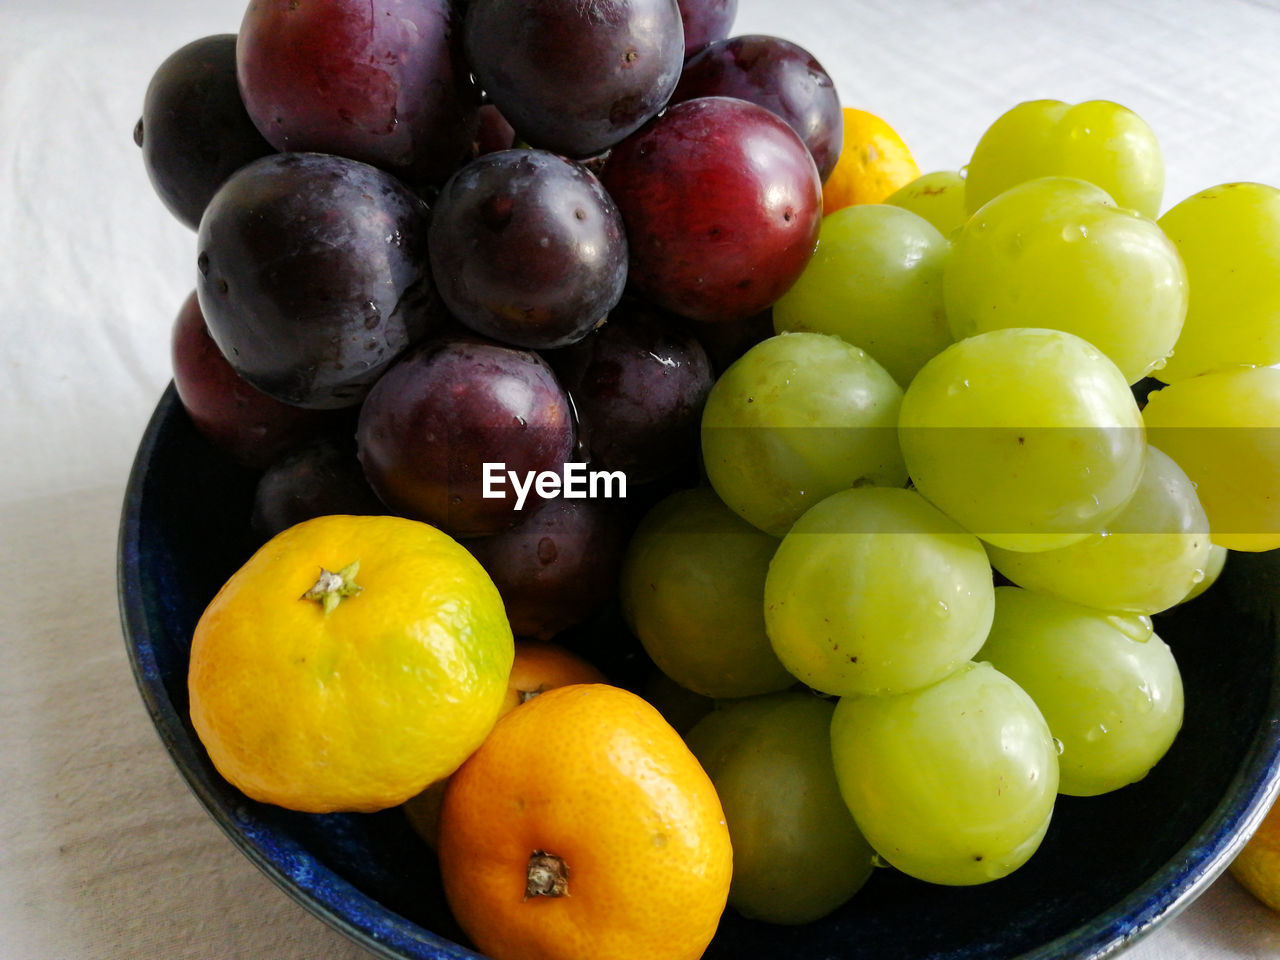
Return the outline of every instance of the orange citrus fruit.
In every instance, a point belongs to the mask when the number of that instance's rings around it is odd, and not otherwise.
[[[399,804],[457,768],[488,734],[502,706],[513,656],[513,639],[500,596],[486,572],[458,542],[428,524],[396,517],[324,516],[290,527],[266,543],[226,582],[199,619],[193,638],[188,679],[191,720],[215,767],[232,784],[254,799],[308,812],[371,811]]]
[[[1250,893],[1273,910],[1280,911],[1280,804],[1276,804],[1264,818],[1257,830],[1230,866],[1230,872]]]
[[[500,716],[547,690],[575,683],[604,683],[607,679],[596,667],[561,646],[540,641],[516,640],[515,656]],[[437,844],[440,810],[448,778],[436,782],[404,804],[404,811],[411,825],[423,840],[434,849]]]
[[[505,715],[517,706],[550,689],[577,683],[606,683],[606,678],[597,668],[579,656],[556,644],[529,640],[518,640],[516,644],[515,655],[506,696],[501,713]]]
[[[652,706],[634,694],[605,684],[578,684],[547,691],[505,716],[478,750],[450,779],[441,816],[439,859],[446,896],[456,919],[482,952],[498,960],[650,960],[697,960],[712,939],[727,900],[731,870],[731,848],[721,806],[711,781],[675,731]]]
[[[853,204],[881,203],[903,186],[920,176],[920,171],[910,151],[901,138],[882,118],[865,111],[846,106],[843,110],[844,129],[842,149],[836,165],[823,186],[823,215]]]

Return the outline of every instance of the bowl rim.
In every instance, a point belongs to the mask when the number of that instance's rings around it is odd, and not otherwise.
[[[1226,793],[1185,844],[1146,881],[1110,907],[1057,938],[1007,960],[1101,960],[1127,948],[1185,909],[1226,870],[1280,795],[1280,661],[1273,666],[1265,717]],[[241,831],[223,806],[195,756],[195,749],[173,704],[158,685],[147,679],[155,665],[151,658],[152,637],[142,599],[136,561],[141,532],[141,506],[146,470],[166,425],[183,410],[172,380],[164,391],[145,428],[126,483],[117,543],[117,597],[123,637],[135,683],[159,737],[179,773],[208,815],[251,862],[304,909],[382,960],[406,960],[407,955],[380,938],[371,927],[351,921],[314,893],[303,889],[273,856]],[[364,914],[431,952],[419,955],[440,960],[487,960],[482,955],[413,922],[356,888],[345,878],[318,861],[311,872],[323,875],[348,901],[361,904]],[[1249,783],[1263,783],[1265,789],[1250,791],[1240,789]]]

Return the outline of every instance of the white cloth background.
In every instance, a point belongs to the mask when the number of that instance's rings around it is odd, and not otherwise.
[[[144,424],[169,376],[168,339],[171,320],[194,283],[194,237],[168,215],[150,189],[131,135],[149,75],[167,54],[192,38],[237,28],[243,0],[0,0],[0,651],[0,955],[28,960],[194,960],[359,958],[367,955],[294,904],[233,849],[181,783],[149,724],[129,672],[118,625],[114,578],[115,531],[127,469]],[[1166,207],[1204,186],[1241,178],[1280,184],[1280,4],[1263,0],[768,0],[741,0],[737,30],[781,35],[811,49],[833,76],[845,103],[880,113],[904,136],[924,170],[960,167],[987,124],[1017,101],[1036,98],[1117,100],[1142,114],[1162,141],[1168,169]],[[1256,904],[1228,876],[1177,918],[1127,952],[1126,960],[1280,958],[1280,918]]]

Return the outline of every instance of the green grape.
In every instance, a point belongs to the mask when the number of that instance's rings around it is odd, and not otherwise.
[[[1224,567],[1229,550],[1216,544],[1211,544],[1210,553],[1204,569],[1204,576],[1195,584],[1181,601],[1183,603],[1189,602],[1202,594],[1216,582]]]
[[[1148,616],[1107,613],[1015,587],[996,588],[996,614],[989,638],[978,656],[1019,684],[1036,703],[1061,747],[1059,792],[1072,796],[1091,796],[1106,793],[1142,779],[1167,751],[1182,724],[1183,690],[1178,669],[1169,647],[1154,633]]]
[[[1150,394],[1143,415],[1152,442],[1171,456],[1196,486],[1198,496],[1208,518],[1211,539],[1225,548],[1246,551],[1262,551],[1280,547],[1280,426],[1280,369],[1261,367],[1219,371],[1183,380]]]
[[[830,729],[835,704],[804,692],[786,692],[722,704],[692,729],[685,740],[710,777],[723,806],[733,848],[733,874],[727,902],[745,917],[783,924],[807,923],[826,915],[854,896],[872,873],[873,854],[841,798],[832,761]]]
[[[757,343],[724,372],[710,391],[703,413],[701,439],[705,471],[715,491],[732,510],[757,527],[780,538],[804,510],[833,492],[865,483],[902,487],[907,478],[895,430],[903,391],[888,372],[864,351],[834,336],[816,333],[785,333]]]
[[[1164,165],[1158,142],[1150,127],[1128,108],[1106,101],[1089,101],[1073,105],[1051,99],[1022,102],[997,119],[979,140],[966,172],[966,207],[970,214],[1002,192],[1024,181],[1048,175],[1080,178],[1100,187],[1120,205],[1153,219],[1159,212],[1164,185]]]
[[[965,177],[960,171],[937,171],[922,175],[899,189],[886,199],[885,203],[910,210],[928,221],[945,237],[949,237],[964,224],[968,214],[965,208]]]
[[[1065,546],[1100,530],[1131,499],[1141,477],[1145,447],[1141,415],[1126,380],[1113,363],[1087,342],[1067,332],[1012,327],[980,334],[953,344],[926,364],[910,385],[902,402],[899,437],[910,475],[920,493],[964,527],[993,544],[1007,549],[1035,551]]]
[[[1014,682],[987,663],[970,663],[940,682],[919,690],[888,697],[848,697],[837,703],[831,730],[833,759],[842,796],[867,840],[882,858],[901,871],[919,879],[940,884],[971,885],[999,879],[1021,866],[1036,850],[1049,824],[1058,786],[1058,755],[1045,720],[1031,698]]]
[[[631,538],[624,558],[620,584],[622,614],[657,667],[677,684],[705,697],[741,697],[782,689],[796,682],[775,656],[765,630],[762,608],[766,572],[779,541],[742,520],[722,504],[708,487],[673,493],[648,512]]]
[[[897,693],[936,682],[961,666],[979,649],[990,626],[993,602],[991,569],[981,543],[912,490],[864,487],[836,493],[807,511],[784,538],[770,564],[764,592],[766,629],[779,659],[796,677],[817,690],[836,695]]]
[[[1206,575],[1211,549],[1208,521],[1190,479],[1170,457],[1148,444],[1142,478],[1133,497],[1102,532],[1060,549],[1031,553],[1005,550],[988,545],[988,554],[994,567],[1005,577],[1022,587],[1100,609],[1152,614],[1176,605]]]
[[[655,666],[641,691],[643,698],[656,708],[670,725],[683,736],[703,717],[710,713],[715,704],[714,700],[692,691],[678,684]]]
[[[866,351],[902,385],[906,385],[923,364],[952,341],[942,302],[942,266],[949,244],[927,221],[908,211],[883,204],[856,204],[836,211],[823,219],[817,248],[806,269],[786,294],[774,304],[772,312],[775,331],[811,331],[836,335]]]
[[[958,339],[990,330],[1011,327],[1034,327],[1064,330],[1086,339],[1113,360],[1131,385],[1160,365],[1173,350],[1187,310],[1187,279],[1177,251],[1155,222],[1117,206],[1101,189],[1076,178],[1046,177],[1025,182],[1004,192],[978,210],[956,237],[944,274],[945,305],[952,334]]]
[[[1237,366],[1269,365],[1280,362],[1280,188],[1256,183],[1228,183],[1195,194],[1169,210],[1157,221],[1182,256],[1189,280],[1190,298],[1186,321],[1171,358],[1157,376],[1167,384],[1199,374]]]

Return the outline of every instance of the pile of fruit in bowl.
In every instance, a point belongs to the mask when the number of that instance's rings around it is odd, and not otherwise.
[[[1151,128],[1118,103],[1025,101],[994,120],[963,169],[922,174],[888,124],[841,101],[823,66],[791,39],[733,34],[734,4],[723,0],[376,0],[371,4],[252,0],[238,33],[191,42],[159,66],[134,135],[161,200],[196,232],[191,294],[173,326],[174,380],[142,442],[125,506],[120,557],[122,611],[138,682],[162,737],[197,794],[242,850],[303,903],[384,957],[547,958],[1100,956],[1144,932],[1197,894],[1229,862],[1280,786],[1275,738],[1280,465],[1269,437],[1280,416],[1280,189],[1250,182],[1212,186],[1162,212],[1164,161]]]

